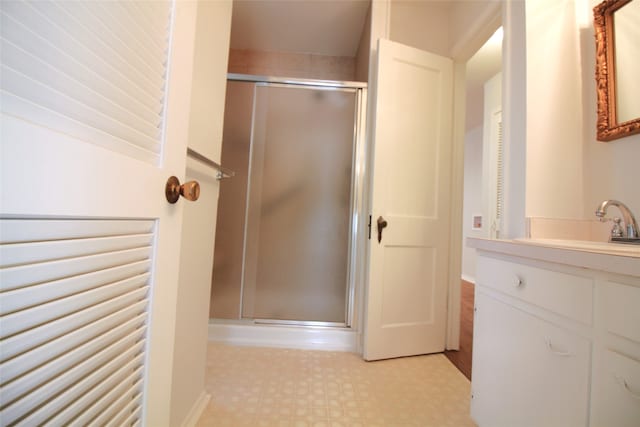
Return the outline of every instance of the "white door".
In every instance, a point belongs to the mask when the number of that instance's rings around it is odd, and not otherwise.
[[[136,423],[154,426],[168,425],[170,402],[182,207],[184,199],[173,205],[165,200],[165,183],[171,174],[184,179],[196,8],[196,2],[1,2],[2,97],[1,102],[1,252],[0,289],[1,293],[0,407],[2,423],[66,425],[73,419],[76,424]]]
[[[372,206],[372,224],[369,259],[369,282],[366,304],[364,359],[372,360],[444,351],[445,342],[448,270],[451,148],[452,98],[452,60],[386,40],[381,39],[379,43],[377,94],[375,119]],[[387,223],[378,242],[378,218]]]

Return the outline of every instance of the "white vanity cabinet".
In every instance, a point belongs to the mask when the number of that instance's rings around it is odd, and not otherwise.
[[[552,427],[613,427],[640,426],[640,257],[620,260],[607,259],[594,262],[596,253],[567,255],[567,250],[537,248],[532,250],[524,245],[483,242],[477,239],[478,259],[476,285],[471,415],[479,427],[539,426]],[[608,265],[615,266],[622,265],[625,275],[606,270]]]
[[[596,345],[594,353],[591,417],[591,427],[607,427],[611,426],[628,427],[640,427],[640,280],[626,277],[622,277],[615,280],[603,280],[598,288],[599,296],[598,312],[599,316]]]
[[[536,426],[555,427],[586,426],[588,418],[589,386],[588,381],[591,363],[591,341],[570,329],[575,321],[547,314],[548,306],[557,311],[567,310],[574,316],[590,322],[591,310],[592,279],[537,268],[511,259],[498,259],[482,254],[478,260],[475,306],[472,393],[472,416],[479,426],[505,427],[512,426]],[[575,300],[570,299],[574,292]]]

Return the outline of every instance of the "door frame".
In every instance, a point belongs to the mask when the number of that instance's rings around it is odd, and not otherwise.
[[[460,320],[462,241],[462,220],[464,181],[464,150],[466,91],[466,63],[503,22],[503,6],[501,1],[490,4],[459,39],[457,43],[451,48],[450,57],[454,60],[452,146],[451,179],[451,200],[450,211],[451,215],[449,255],[447,317],[445,350],[459,350]],[[370,83],[377,81],[377,51],[379,38],[390,39],[391,0],[378,0],[371,3],[371,32],[369,58],[369,93],[367,109],[367,141],[372,137],[375,123],[376,86]],[[363,340],[364,310],[360,310],[358,320],[358,351],[361,355],[363,349]],[[358,307],[364,307],[364,296],[369,283],[367,258],[365,262],[364,289],[358,299]],[[365,194],[365,204],[371,211],[371,183],[372,177],[368,176],[368,188]],[[373,153],[369,144],[367,156],[367,170],[371,169]],[[503,99],[508,96],[503,85]],[[509,34],[505,31],[505,40]]]
[[[502,2],[489,3],[491,4],[474,22],[451,49],[451,55],[454,61],[454,101],[452,149],[452,183],[451,214],[452,218],[450,231],[449,286],[446,341],[445,348],[449,350],[459,350],[461,285],[463,236],[464,165],[464,158],[466,111],[466,64],[500,26],[502,22]]]

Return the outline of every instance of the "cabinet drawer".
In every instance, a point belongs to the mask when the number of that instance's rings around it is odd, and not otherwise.
[[[506,261],[480,255],[478,259],[477,272],[477,280],[478,284],[494,289],[564,316],[590,325],[592,321],[593,279],[586,277],[534,267],[514,262]]]
[[[604,285],[603,294],[604,318],[605,326],[608,331],[636,342],[640,344],[640,288],[608,281]]]
[[[640,362],[612,351],[606,351],[602,370],[596,373],[597,379],[594,385],[594,400],[592,404],[593,413],[591,427],[607,427],[611,426],[622,427],[637,427],[640,422]]]

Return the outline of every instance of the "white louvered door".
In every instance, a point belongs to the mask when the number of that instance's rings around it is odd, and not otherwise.
[[[489,151],[492,157],[490,160],[491,189],[489,195],[491,199],[489,216],[490,224],[490,238],[501,238],[503,212],[504,208],[504,157],[502,125],[502,113],[500,109],[491,114],[490,118],[489,141],[490,146]]]
[[[87,2],[3,0],[0,4],[0,107],[1,111],[0,192],[0,425],[168,425],[170,402],[182,204],[169,205],[164,197],[164,187],[168,176],[184,177],[191,82],[196,3],[184,1],[107,1]]]

